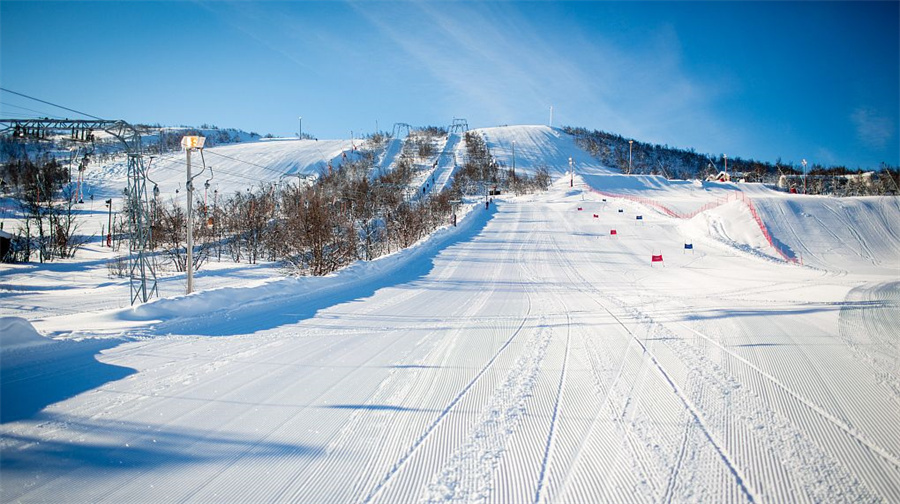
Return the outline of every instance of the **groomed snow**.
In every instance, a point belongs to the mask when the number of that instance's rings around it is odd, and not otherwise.
[[[185,297],[173,294],[134,309],[119,306],[128,286],[99,275],[103,249],[92,249],[89,261],[4,269],[0,315],[21,317],[56,344],[3,352],[0,502],[886,502],[900,501],[900,358],[896,321],[900,319],[900,214],[896,198],[818,198],[780,194],[760,186],[670,182],[650,177],[623,177],[591,164],[566,135],[542,126],[486,129],[492,148],[516,137],[517,167],[546,164],[561,176],[570,155],[578,159],[574,188],[563,175],[547,193],[499,200],[488,210],[476,205],[457,228],[445,228],[414,248],[322,278],[284,279],[266,265],[245,272],[239,265],[211,267],[200,292]],[[739,190],[750,197],[776,243],[803,257],[804,265],[783,261],[762,234],[746,203],[728,196]],[[687,219],[671,217],[661,207],[685,214],[721,199],[722,203]]]

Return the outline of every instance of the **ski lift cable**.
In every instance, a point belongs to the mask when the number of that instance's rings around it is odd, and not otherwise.
[[[6,102],[0,101],[0,105],[7,107],[13,107],[34,113],[38,114],[44,117],[52,118],[57,119],[63,119],[63,117],[54,114],[50,114],[45,111],[42,111]],[[33,114],[27,114],[19,112],[5,112],[9,114],[20,115],[24,117],[33,117]]]
[[[76,110],[70,108],[37,98],[4,88],[0,86],[0,91],[6,92],[49,105],[65,110],[85,116],[98,120],[104,120],[102,118]]]
[[[217,169],[221,174],[230,175],[228,176],[244,179],[253,182],[259,182],[258,178],[251,177],[241,174],[232,172],[219,168]],[[169,160],[169,161],[180,164],[186,166],[186,161],[180,159],[174,158]]]
[[[210,154],[221,157],[229,159],[246,164],[271,171],[282,175],[282,172],[273,168],[263,165],[258,164],[240,159],[230,156],[211,151]]]
[[[298,174],[285,171],[284,172],[268,166],[262,165],[237,158],[219,153],[210,151],[210,154],[229,159],[263,169],[267,170],[273,173],[278,174],[282,177],[286,177],[297,176]],[[219,168],[220,173],[230,174],[234,176],[242,176],[227,172]],[[246,178],[256,181],[259,179],[250,178],[243,176],[241,177]]]
[[[230,172],[221,168],[216,169],[222,174],[228,175],[233,177],[240,178],[250,181],[254,182],[258,182],[258,178],[255,178],[244,175],[238,173]],[[160,159],[161,161],[165,161],[173,163],[177,163],[186,166],[186,161],[178,157],[174,154],[167,156],[161,156]]]

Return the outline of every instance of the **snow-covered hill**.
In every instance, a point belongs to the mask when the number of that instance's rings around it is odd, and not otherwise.
[[[515,168],[531,175],[540,167],[546,167],[554,176],[569,171],[569,159],[573,162],[576,173],[612,173],[612,171],[604,167],[587,153],[575,145],[574,138],[558,129],[538,125],[536,126],[508,126],[477,129],[472,131],[484,135],[493,156],[507,167],[513,167],[513,157],[515,157]]]
[[[208,180],[210,184],[209,192],[218,190],[220,194],[226,194],[285,180],[296,182],[297,177],[316,176],[331,163],[335,166],[342,161],[344,154],[353,152],[355,144],[349,140],[323,140],[273,139],[205,148],[202,156],[196,151],[192,156],[192,175],[200,174],[205,161],[208,170],[195,181],[195,187],[203,190],[203,184]],[[186,154],[182,152],[172,152],[155,158],[146,162],[149,167],[149,177],[152,183],[158,184],[161,194],[175,196],[175,190],[184,191],[186,176]],[[89,188],[84,193],[89,194],[93,191],[101,197],[121,196],[121,191],[127,184],[127,169],[125,160],[86,171],[85,178]]]

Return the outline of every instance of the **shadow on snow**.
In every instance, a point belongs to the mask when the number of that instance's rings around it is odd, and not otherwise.
[[[317,456],[322,450],[316,447],[260,440],[226,432],[214,432],[184,427],[152,426],[130,422],[90,420],[64,415],[40,414],[38,420],[64,424],[69,431],[88,434],[99,430],[112,441],[71,442],[17,435],[4,435],[7,440],[26,445],[27,449],[5,450],[0,458],[4,472],[31,471],[37,468],[59,471],[87,468],[124,470],[197,463],[197,462],[231,460],[241,458],[268,459],[285,459]]]
[[[134,369],[101,363],[94,358],[101,351],[118,345],[121,340],[89,340],[85,341],[62,341],[5,355],[0,374],[0,424],[30,418],[47,406],[100,386],[106,383],[124,378],[136,372]]]

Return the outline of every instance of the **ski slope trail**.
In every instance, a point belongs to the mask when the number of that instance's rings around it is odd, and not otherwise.
[[[565,177],[544,194],[507,199],[467,217],[470,227],[384,272],[390,281],[369,280],[366,288],[338,295],[334,289],[273,296],[261,285],[258,303],[225,305],[211,320],[165,319],[196,299],[166,299],[154,313],[163,322],[134,329],[143,339],[109,346],[96,357],[102,364],[134,371],[44,409],[35,415],[2,424],[2,501],[32,502],[527,502],[900,502],[900,409],[896,331],[900,286],[888,268],[862,270],[799,267],[698,235],[692,252],[682,248],[696,228],[633,201],[617,203],[569,184]],[[861,227],[860,237],[876,264],[897,260],[888,236]],[[697,198],[698,189],[676,187],[670,198]],[[838,257],[857,244],[829,242]],[[749,215],[722,207],[731,220],[750,220]],[[867,212],[890,212],[878,204]]]
[[[450,187],[452,180],[452,176],[456,167],[460,164],[460,160],[464,159],[465,149],[465,143],[462,136],[456,133],[449,133],[445,144],[438,158],[436,167],[432,175],[434,179],[434,190],[438,192]]]
[[[384,150],[381,154],[377,165],[382,172],[390,172],[397,163],[397,159],[403,148],[404,140],[399,138],[390,138]]]
[[[524,125],[475,129],[471,132],[483,135],[494,158],[503,163],[505,167],[510,168],[515,164],[516,170],[531,176],[541,167],[546,168],[551,175],[556,176],[567,172],[570,168],[570,158],[577,173],[587,172],[609,174],[614,173],[576,145],[574,137],[556,128],[537,125]]]

